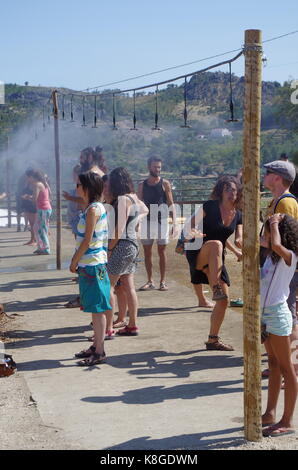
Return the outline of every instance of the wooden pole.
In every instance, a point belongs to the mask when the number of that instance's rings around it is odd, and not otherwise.
[[[60,159],[59,142],[58,109],[58,104],[57,89],[52,92],[53,107],[54,117],[54,145],[55,151],[56,173],[56,266],[58,270],[61,270],[61,229],[62,225],[61,210],[61,182]]]
[[[262,438],[261,415],[261,362],[260,321],[260,287],[259,264],[259,224],[260,202],[260,134],[261,112],[261,91],[262,83],[261,75],[262,61],[261,30],[246,30],[244,51],[245,57],[245,89],[243,158],[244,206],[244,225],[243,230],[244,234],[243,255],[243,288],[244,308],[243,312],[244,322],[244,410],[245,438],[250,441],[258,441]]]
[[[11,228],[11,170],[11,163],[10,161],[8,151],[9,153],[9,138],[7,135],[6,148],[6,184],[7,210],[7,214],[8,228]]]

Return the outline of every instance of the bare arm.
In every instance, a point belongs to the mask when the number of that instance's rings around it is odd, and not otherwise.
[[[281,244],[281,239],[279,230],[278,225],[281,220],[282,220],[283,216],[282,214],[276,213],[278,214],[273,214],[269,219],[270,226],[271,248],[272,250],[285,260],[286,264],[290,266],[292,261],[292,252],[286,248]]]
[[[137,196],[139,199],[139,200],[143,201],[143,182],[139,183],[138,187]]]
[[[172,214],[172,218],[173,224],[174,226],[177,222],[176,221],[176,209],[174,203],[173,195],[171,186],[169,181],[165,180],[164,181],[164,187],[167,201],[167,205],[170,207]]]
[[[124,196],[119,196],[118,199],[118,219],[115,225],[115,228],[111,238],[109,242],[109,246],[108,247],[109,251],[113,250],[113,249],[117,244],[123,233],[125,229],[129,213],[129,209],[132,204],[132,203],[129,199]]]
[[[98,216],[96,213],[96,208],[92,207],[87,212],[86,222],[86,226],[84,239],[81,243],[78,249],[75,253],[72,259],[70,267],[71,272],[75,272],[79,261],[87,250],[89,248],[93,235]]]
[[[237,259],[237,261],[241,261],[242,259],[242,251],[241,251],[234,246],[229,240],[226,240],[225,247],[231,251],[236,255]]]
[[[77,196],[71,196],[68,192],[64,191],[63,190],[62,194],[64,198],[65,199],[69,201],[75,202],[79,204],[84,204],[84,203],[83,199]]]
[[[235,236],[235,240],[234,242],[236,247],[240,249],[242,249],[243,237],[243,225],[241,224],[236,226]]]

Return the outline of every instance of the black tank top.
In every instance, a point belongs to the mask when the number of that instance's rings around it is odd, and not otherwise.
[[[150,205],[153,204],[159,205],[163,204],[167,204],[166,192],[163,188],[163,180],[161,177],[160,180],[157,184],[153,185],[149,185],[147,180],[143,180],[143,198],[144,202],[148,208],[149,210],[149,214],[148,212],[147,219],[151,218],[150,217]],[[158,214],[158,220],[160,221],[163,216],[162,212]],[[165,217],[167,216],[165,213]]]

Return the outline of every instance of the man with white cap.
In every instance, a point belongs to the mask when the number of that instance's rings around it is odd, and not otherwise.
[[[272,192],[273,197],[267,209],[266,218],[275,213],[288,214],[298,221],[298,202],[295,196],[291,193],[289,189],[296,177],[296,168],[291,162],[282,160],[278,160],[265,164],[266,173],[264,177],[264,186]],[[293,317],[293,328],[290,340],[293,345],[293,349],[297,349],[296,345],[298,345],[298,328],[296,312],[296,302],[292,300],[296,298],[296,292],[298,279],[297,270],[290,285],[290,292],[288,300],[288,305]],[[298,362],[294,366],[296,371],[296,375],[298,376]],[[297,362],[298,354],[296,350],[296,362]]]

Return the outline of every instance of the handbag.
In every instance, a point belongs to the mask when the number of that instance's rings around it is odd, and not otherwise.
[[[0,361],[0,377],[6,377],[11,375],[14,374],[14,373],[16,369],[16,363],[13,361],[12,356],[4,354],[4,358],[1,360]]]

